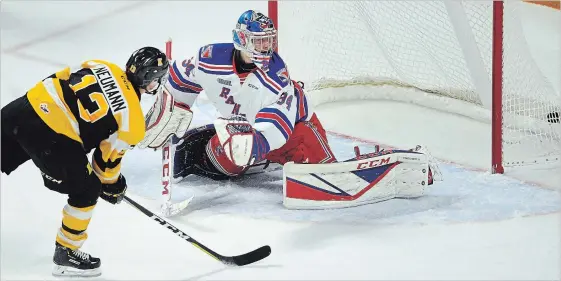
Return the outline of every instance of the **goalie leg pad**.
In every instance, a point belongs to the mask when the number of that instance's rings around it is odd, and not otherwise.
[[[379,155],[371,157],[355,159],[346,162],[326,164],[301,164],[287,163],[284,167],[284,198],[283,202],[284,206],[290,209],[312,209],[341,208],[373,203],[395,198],[413,198],[423,196],[426,192],[426,187],[428,183],[428,161],[426,155],[417,152],[405,151]]]

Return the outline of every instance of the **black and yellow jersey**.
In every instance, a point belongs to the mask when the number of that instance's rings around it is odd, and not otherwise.
[[[144,116],[140,104],[140,94],[136,92],[122,69],[113,63],[99,60],[90,60],[82,63],[78,70],[73,71],[68,67],[46,78],[28,91],[27,96],[32,106],[39,116],[51,129],[72,139],[82,144],[87,154],[95,147],[92,162],[93,169],[103,183],[111,183],[117,180],[120,173],[120,162],[126,150],[137,144],[144,138],[145,132]]]

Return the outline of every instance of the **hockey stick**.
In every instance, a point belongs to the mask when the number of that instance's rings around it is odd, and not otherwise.
[[[178,214],[185,209],[192,199],[193,199],[194,195],[187,199],[180,202],[174,203],[171,201],[172,185],[170,171],[173,164],[174,147],[173,140],[175,135],[172,135],[165,143],[162,149],[162,187],[163,189],[161,193],[162,202],[160,214],[165,217],[170,217]],[[166,43],[166,55],[170,61],[171,59],[171,54],[172,42],[170,37]]]
[[[187,241],[207,254],[226,265],[231,266],[242,266],[256,262],[268,257],[271,253],[271,248],[267,245],[247,253],[236,256],[224,256],[215,252],[166,221],[128,197],[125,195],[124,200],[135,208],[176,234],[183,239]]]
[[[163,201],[161,205],[161,215],[165,217],[170,217],[180,213],[181,211],[185,209],[192,199],[193,199],[194,195],[180,202],[174,203],[171,200],[172,187],[171,174],[170,176],[171,165],[173,165],[172,155],[174,155],[174,146],[173,142],[174,136],[172,136],[166,143],[162,149],[162,185],[163,189],[161,193]]]

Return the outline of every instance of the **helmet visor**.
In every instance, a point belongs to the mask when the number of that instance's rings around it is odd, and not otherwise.
[[[167,75],[162,76],[164,77],[157,78],[147,83],[145,87],[142,87],[146,90],[148,94],[152,94],[153,95],[157,94],[162,90],[164,85],[167,80]]]
[[[263,32],[251,32],[246,30],[234,29],[235,39],[235,43],[241,48],[255,55],[271,55],[276,48],[277,44],[277,35],[276,30],[269,31]]]
[[[250,38],[250,42],[253,47],[254,52],[265,55],[270,54],[275,50],[277,42],[277,36],[276,31],[253,33]]]

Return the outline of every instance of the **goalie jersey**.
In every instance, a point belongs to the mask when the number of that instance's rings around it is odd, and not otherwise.
[[[254,129],[262,133],[268,143],[270,151],[279,148],[286,143],[293,131],[296,123],[309,120],[313,114],[310,109],[303,90],[296,82],[291,80],[287,67],[282,59],[277,53],[273,54],[267,66],[262,69],[257,67],[249,72],[241,73],[237,71],[235,56],[236,51],[232,43],[220,43],[207,45],[201,48],[197,55],[188,60],[174,61],[170,67],[170,75],[166,87],[174,97],[176,101],[192,106],[199,94],[203,90],[222,116],[241,115],[246,117]]]
[[[34,110],[39,116],[53,131],[66,136],[82,144],[86,153],[95,148],[92,162],[93,170],[103,183],[111,183],[117,180],[120,173],[120,163],[125,151],[142,140],[145,134],[144,117],[140,104],[140,96],[134,89],[123,70],[113,63],[99,60],[91,60],[82,63],[81,68],[75,71],[66,68],[48,77],[27,92],[27,96]]]

